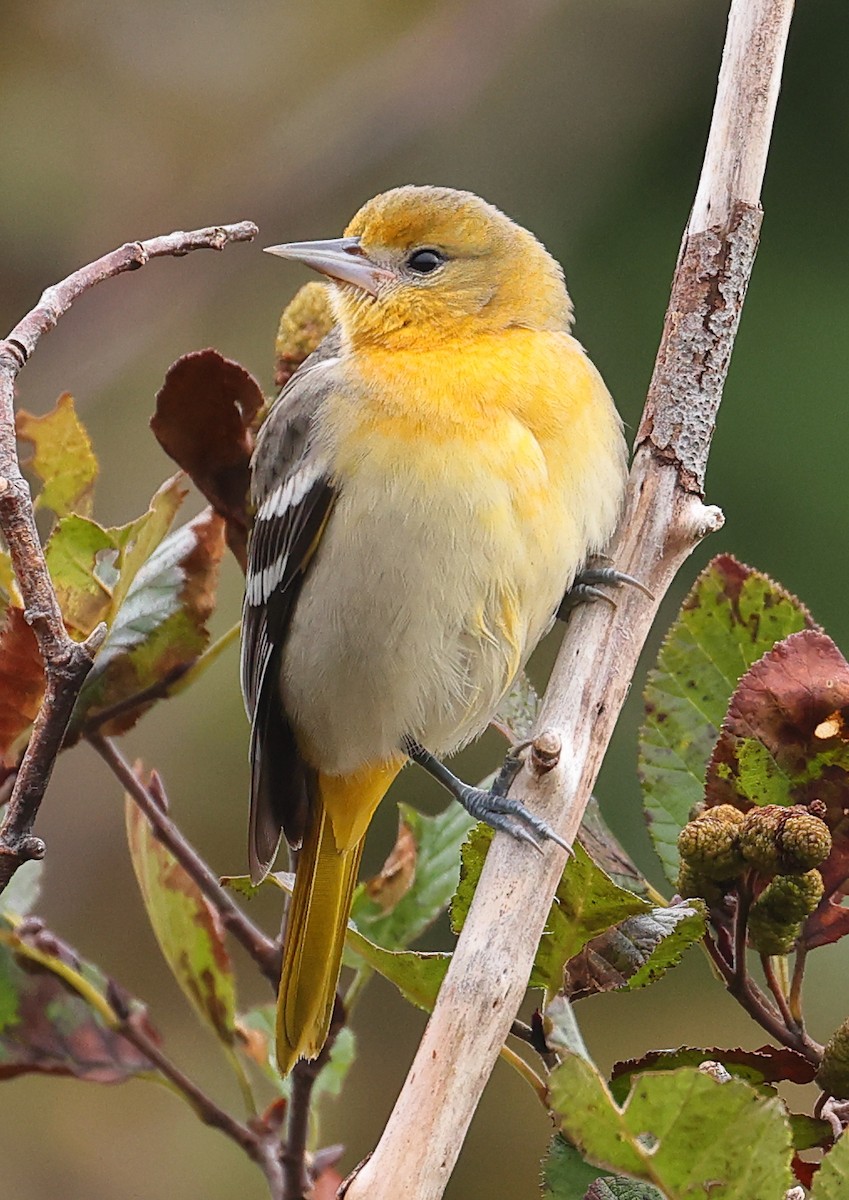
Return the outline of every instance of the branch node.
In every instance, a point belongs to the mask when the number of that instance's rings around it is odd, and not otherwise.
[[[548,728],[543,730],[535,737],[531,747],[530,765],[531,769],[536,776],[540,777],[548,773],[558,765],[562,751],[562,740],[560,734],[554,729]]]
[[[21,840],[17,849],[17,853],[21,861],[40,860],[44,858],[46,851],[46,843],[40,838],[33,835],[28,835]]]

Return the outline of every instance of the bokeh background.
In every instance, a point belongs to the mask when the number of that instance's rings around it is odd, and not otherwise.
[[[636,427],[660,332],[672,268],[696,182],[710,115],[727,11],[721,0],[291,0],[2,0],[0,21],[0,329],[10,329],[47,284],[125,240],[248,217],[262,227],[258,244],[154,263],[88,294],[48,337],[20,379],[20,403],[40,413],[65,389],[74,393],[103,462],[95,515],[112,525],[138,514],[170,466],[146,427],[154,395],[173,358],[209,344],[246,365],[268,387],[278,311],[307,274],[259,253],[261,244],[339,233],[363,199],[396,183],[444,183],[476,190],[534,230],[565,264],[578,315],[577,332],[602,370],[632,431]],[[699,567],[715,552],[730,551],[773,575],[802,597],[839,643],[849,648],[845,510],[849,245],[846,228],[849,181],[849,28],[845,0],[806,0],[795,17],[764,195],[766,221],[710,464],[708,499],[724,507],[728,523],[687,564],[657,623],[659,637]],[[27,1077],[0,1088],[0,1196],[5,1200],[263,1197],[265,1183],[243,1156],[164,1091],[139,1082],[116,1088]],[[49,923],[149,1003],[173,1056],[226,1103],[239,1098],[213,1040],[198,1027],[154,948],[128,864],[119,790],[93,754],[80,747],[62,759],[37,828],[50,847],[41,910]],[[149,715],[128,739],[128,752],[162,771],[180,823],[221,873],[244,870],[247,733],[232,652],[211,670],[202,687]],[[596,999],[578,1008],[588,1042],[602,1065],[662,1044],[760,1044],[764,1038],[712,981],[698,951],[683,967],[644,993]],[[374,1144],[405,1072],[424,1019],[378,982],[356,1015],[361,1052],[343,1097],[325,1112],[324,1138],[345,1143],[348,1168]],[[549,1125],[527,1088],[499,1063],[447,1196],[531,1198]],[[635,683],[597,790],[609,819],[642,866],[660,882],[642,821],[635,769],[642,674]],[[807,991],[813,1033],[823,1039],[849,1009],[845,950],[816,954]],[[435,812],[443,797],[411,770],[396,793]],[[237,617],[241,579],[227,563],[216,630]],[[469,778],[491,770],[499,745],[486,737],[459,765]],[[385,804],[366,861],[375,868],[393,839],[395,816]],[[248,970],[242,972],[244,1003],[267,998]],[[547,645],[533,666],[542,681],[554,648]]]

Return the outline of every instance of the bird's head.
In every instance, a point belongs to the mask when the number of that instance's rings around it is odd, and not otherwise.
[[[544,330],[567,330],[571,323],[571,305],[560,266],[533,235],[474,194],[447,188],[404,186],[374,197],[355,215],[342,238],[269,247],[269,252],[307,264],[332,279],[334,309],[345,334],[353,344],[393,346],[433,344],[496,332],[511,326]]]

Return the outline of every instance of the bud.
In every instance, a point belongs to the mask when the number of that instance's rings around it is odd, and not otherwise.
[[[319,282],[309,282],[300,289],[281,315],[275,346],[275,384],[281,388],[300,365],[317,347],[335,323],[330,304],[328,288]]]
[[[684,826],[678,837],[678,848],[683,861],[694,875],[717,882],[731,881],[740,874],[744,865],[739,845],[739,833],[744,818],[740,810],[731,805],[720,805],[708,809]]]
[[[822,1063],[816,1076],[816,1082],[824,1092],[838,1099],[849,1099],[849,1019],[836,1030],[825,1046]]]
[[[761,954],[772,955],[781,955],[789,953],[801,932],[801,924],[814,910],[822,898],[824,890],[822,878],[818,871],[813,870],[801,875],[776,876],[761,893],[752,905],[749,915],[748,928],[750,941]]]

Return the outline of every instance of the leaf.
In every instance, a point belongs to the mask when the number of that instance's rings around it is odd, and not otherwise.
[[[654,982],[680,961],[684,951],[703,937],[705,930],[704,905],[698,900],[662,907],[626,919],[590,941],[566,966],[565,990],[570,999],[577,1000],[596,993],[622,989],[633,991]]]
[[[493,723],[498,729],[502,731],[511,743],[517,743],[529,738],[536,725],[541,703],[540,698],[525,671],[520,671],[506,695],[499,703]]]
[[[460,804],[452,801],[439,815],[429,817],[406,805],[399,805],[399,815],[403,828],[409,830],[413,845],[414,865],[413,878],[404,894],[385,910],[369,891],[369,885],[361,885],[355,892],[351,915],[358,930],[379,946],[392,950],[405,948],[423,933],[447,907],[457,886],[460,873],[460,846],[474,822]]]
[[[849,1137],[845,1131],[833,1147],[825,1156],[815,1179],[810,1200],[845,1200],[849,1192]]]
[[[35,636],[20,607],[10,607],[6,612],[0,639],[0,757],[5,759],[19,737],[28,729],[38,712],[44,692],[45,681],[42,661]]]
[[[712,560],[697,579],[659,652],[657,667],[649,673],[645,696],[646,718],[640,733],[640,766],[650,833],[668,878],[674,882],[678,871],[677,837],[695,804],[702,800],[705,769],[731,694],[740,676],[778,640],[802,629],[816,627],[808,611],[797,599],[767,577],[724,554]]]
[[[593,862],[580,844],[576,842],[573,855],[568,862],[560,881],[535,959],[529,986],[555,992],[561,989],[565,964],[578,953],[591,938],[629,916],[650,910],[651,906],[647,901],[618,886]],[[470,833],[462,849],[460,881],[451,906],[451,921],[454,932],[459,933],[465,920],[492,836],[492,830],[479,824]]]
[[[347,962],[351,957],[351,953],[358,956],[374,970],[398,988],[404,998],[414,1005],[428,1012],[432,1011],[437,995],[450,963],[451,955],[447,953],[429,953],[406,950],[398,951],[388,951],[370,941],[349,924],[346,936]]]
[[[189,1002],[227,1046],[234,1042],[236,1007],[235,984],[220,915],[204,897],[196,884],[160,840],[156,838],[146,818],[128,795],[125,802],[127,834],[133,866],[151,926],[162,953]],[[153,774],[149,783],[155,791],[162,792]]]
[[[67,740],[79,737],[92,722],[104,734],[112,736],[130,729],[158,695],[164,695],[195,664],[210,642],[206,622],[214,609],[219,567],[224,547],[223,520],[209,509],[168,536],[136,574],[78,699]],[[108,721],[98,721],[99,715],[116,710]],[[140,697],[137,705],[128,704],[135,697]],[[146,694],[150,688],[157,693],[152,696]]]
[[[772,649],[743,676],[733,696],[707,771],[706,792],[710,804],[731,803],[744,810],[761,804],[806,805],[815,800],[823,801],[833,842],[832,851],[820,870],[825,888],[824,900],[804,925],[801,942],[808,949],[833,942],[849,932],[849,912],[839,903],[849,887],[849,819],[845,799],[849,785],[849,665],[833,641],[824,633],[808,630],[790,636]]]
[[[587,1189],[599,1176],[598,1168],[585,1162],[578,1150],[567,1142],[561,1134],[555,1134],[551,1141],[547,1154],[542,1163],[542,1194],[545,1200],[583,1200]]]
[[[154,495],[146,513],[124,526],[108,530],[114,540],[118,553],[114,566],[118,573],[112,592],[111,614],[113,618],[119,611],[139,571],[162,542],[172,525],[175,517],[187,494],[179,476],[174,476],[163,484]]]
[[[117,544],[112,533],[90,519],[72,514],[58,521],[45,547],[45,557],[66,626],[77,638],[84,638],[102,621],[108,616],[112,601],[111,588],[99,570],[101,563],[105,563],[107,578],[112,579],[110,561],[115,555]]]
[[[549,1102],[564,1134],[590,1162],[658,1186],[668,1200],[689,1200],[710,1195],[711,1200],[777,1200],[791,1185],[789,1127],[779,1098],[765,1097],[739,1079],[720,1084],[703,1072],[689,1068],[636,1077],[629,1097],[622,1108],[616,1104],[598,1070],[578,1056],[570,1055],[549,1076]]]
[[[591,795],[578,832],[578,839],[592,860],[608,874],[617,885],[645,897],[649,890],[649,884],[607,825],[601,813],[598,801]]]
[[[22,410],[16,416],[17,437],[32,444],[34,454],[23,464],[34,471],[43,482],[43,487],[35,501],[35,508],[48,507],[60,518],[73,511],[86,517],[91,510],[93,489],[98,473],[98,464],[88,435],[76,413],[73,397],[67,392],[60,396],[54,409],[40,418]]]
[[[596,1180],[587,1191],[584,1200],[663,1200],[661,1193],[650,1184],[641,1183],[621,1177],[604,1177]]]
[[[828,1122],[822,1119],[818,1119],[806,1114],[788,1113],[788,1119],[790,1124],[793,1148],[797,1151],[805,1151],[810,1149],[828,1147],[832,1144],[834,1135],[832,1128]]]
[[[5,918],[0,919],[0,1079],[31,1073],[67,1076],[98,1083],[118,1083],[139,1075],[153,1075],[156,1069],[129,1041],[110,1027],[102,1015],[68,986],[64,976],[49,967],[65,968],[71,977],[80,980],[108,1006],[109,980],[90,964],[82,963],[49,935],[54,953],[32,957],[32,950],[22,936],[27,926],[13,927]],[[33,937],[43,943],[46,935],[39,925],[30,925]],[[147,1030],[158,1041],[155,1030]]]
[[[44,860],[31,860],[20,864],[12,878],[0,895],[0,918],[7,917],[21,918],[30,913],[40,897],[44,866]]]
[[[730,1074],[755,1086],[765,1083],[772,1084],[787,1082],[803,1085],[813,1081],[817,1070],[804,1056],[788,1048],[766,1045],[754,1050],[735,1048],[704,1048],[682,1047],[675,1050],[651,1051],[639,1058],[615,1063],[613,1068],[610,1089],[615,1100],[620,1103],[626,1099],[636,1076],[655,1071],[667,1072],[682,1066],[697,1067],[704,1062],[715,1061],[721,1063]]]
[[[180,357],[169,369],[156,399],[156,410],[150,422],[152,430],[165,451],[187,474],[226,523],[227,543],[245,569],[248,525],[247,500],[249,485],[249,464],[254,442],[252,426],[264,402],[262,392],[254,377],[238,364],[223,357],[211,348]]]
[[[236,1029],[243,1051],[260,1066],[264,1074],[273,1084],[280,1095],[288,1098],[291,1092],[291,1074],[285,1077],[281,1076],[276,1062],[275,1035],[276,1011],[274,1004],[260,1005],[236,1017]],[[321,1069],[312,1090],[310,1102],[314,1105],[324,1096],[335,1096],[340,1093],[345,1079],[355,1057],[356,1041],[353,1031],[346,1025],[336,1033],[329,1060]]]

